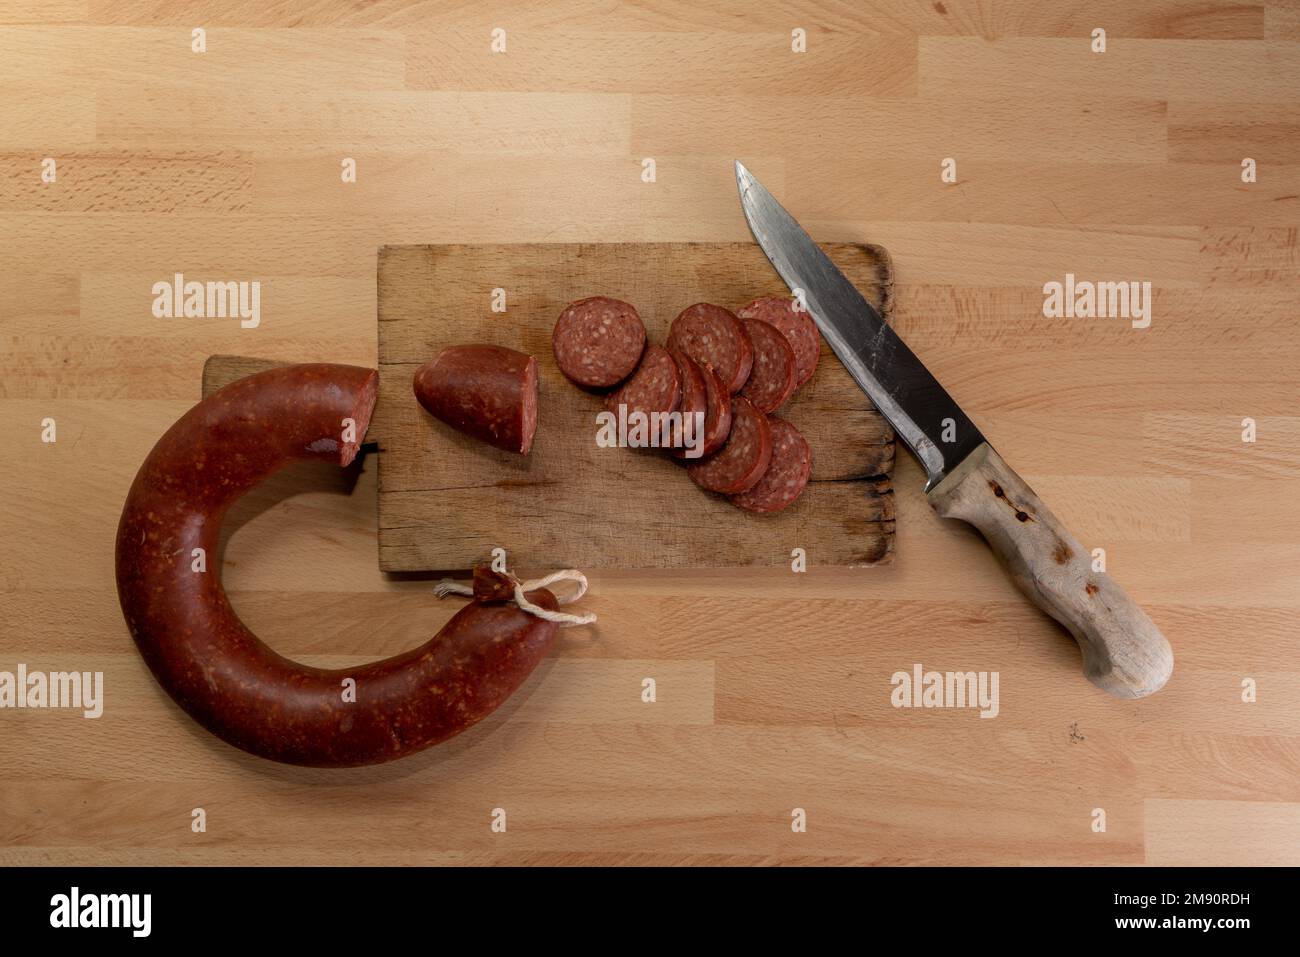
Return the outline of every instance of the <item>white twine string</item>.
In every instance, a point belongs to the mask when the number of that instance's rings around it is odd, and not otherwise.
[[[521,582],[511,572],[504,573],[514,584],[514,600],[521,609],[542,619],[558,623],[566,627],[593,623],[598,619],[594,613],[574,614],[549,610],[530,602],[526,596],[526,592],[548,587],[558,581],[574,581],[577,585],[575,591],[569,595],[557,596],[557,604],[566,605],[577,601],[585,595],[588,585],[585,575],[576,569],[564,569],[550,574],[540,579]],[[453,594],[472,596],[474,592],[472,585],[457,582],[450,579],[442,579],[435,586],[435,593],[440,598]]]

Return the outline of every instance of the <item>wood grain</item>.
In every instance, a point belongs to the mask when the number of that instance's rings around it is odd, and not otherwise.
[[[210,357],[206,360],[203,366],[201,382],[201,394],[204,398],[223,387],[248,376],[274,368],[290,364],[280,360],[264,359],[253,357],[219,355]],[[369,440],[373,442],[373,437],[368,429]]]
[[[379,397],[373,427],[379,439],[379,552],[381,569],[390,572],[461,571],[490,558],[492,548],[505,547],[512,565],[530,569],[790,565],[793,549],[803,548],[808,565],[870,565],[891,559],[894,524],[892,488],[894,433],[824,344],[816,374],[780,412],[802,430],[813,450],[813,480],[795,505],[775,515],[752,515],[696,488],[679,464],[652,451],[599,447],[595,441],[601,397],[574,387],[557,368],[551,346],[551,327],[568,302],[594,295],[609,295],[635,304],[646,325],[648,341],[664,343],[672,319],[688,305],[706,300],[738,309],[758,296],[788,292],[755,244],[535,244],[386,247],[379,252]],[[487,342],[529,353],[539,360],[538,434],[527,457],[491,448],[431,418],[411,397],[413,372],[443,347],[466,342]],[[832,244],[825,250],[887,318],[892,307],[892,279],[887,252],[870,245]],[[504,312],[491,308],[495,289],[506,296]]]
[[[68,711],[0,710],[0,864],[785,863],[904,864],[1300,864],[1300,512],[1299,322],[1300,280],[1300,10],[1289,0],[1224,4],[1163,0],[743,2],[495,0],[490,4],[116,0],[14,0],[0,5],[0,439],[6,455],[0,524],[0,665],[104,671],[106,712],[94,721]],[[470,735],[400,764],[339,774],[273,767],[225,747],[197,728],[156,686],[121,622],[110,555],[126,489],[152,444],[195,400],[208,356],[377,363],[377,251],[386,244],[750,242],[731,175],[739,157],[820,241],[883,244],[894,261],[893,323],[1004,456],[1161,626],[1179,661],[1170,683],[1154,697],[1121,703],[1080,679],[1076,644],[1018,593],[977,533],[932,513],[917,465],[903,452],[895,469],[896,547],[892,564],[869,568],[596,571],[583,606],[601,616],[596,629],[567,631],[535,684]],[[379,572],[376,456],[354,470],[294,469],[248,498],[229,519],[223,574],[238,614],[280,653],[324,665],[377,659],[419,645],[457,610],[422,577]],[[153,318],[150,287],[179,271],[196,280],[260,280],[262,325]],[[1065,276],[1153,282],[1153,324],[1042,318],[1042,285]],[[1001,713],[891,707],[890,676],[915,665],[1000,672]],[[509,30],[510,51],[489,54],[491,27]],[[194,26],[208,27],[208,53],[188,52]],[[488,830],[495,806],[510,811],[508,835]],[[790,833],[791,808],[809,810],[808,833]],[[1094,27],[1108,30],[1108,53],[1087,51]],[[807,29],[808,53],[789,52],[793,27]],[[657,678],[658,702],[640,701],[642,678]],[[190,831],[191,809],[208,810],[208,832]],[[1257,160],[1258,182],[1241,182],[1242,158]],[[57,420],[57,443],[39,441],[44,418]],[[357,160],[357,183],[340,181],[343,158]],[[41,182],[43,158],[58,160],[57,182]],[[957,161],[957,183],[939,180],[944,157]],[[656,182],[641,182],[644,158],[656,159]],[[1092,809],[1106,810],[1107,831],[1092,831]]]

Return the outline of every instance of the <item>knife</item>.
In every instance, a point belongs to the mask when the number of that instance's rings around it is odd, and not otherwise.
[[[965,520],[982,534],[1018,586],[1036,605],[1067,628],[1081,648],[1084,674],[1093,684],[1119,697],[1138,698],[1159,690],[1172,674],[1173,656],[1167,640],[1137,604],[1105,573],[1092,570],[1091,556],[1006,463],[922,363],[774,197],[738,160],[735,165],[742,208],[754,237],[784,282],[802,298],[828,345],[926,470],[928,501],[941,517]]]

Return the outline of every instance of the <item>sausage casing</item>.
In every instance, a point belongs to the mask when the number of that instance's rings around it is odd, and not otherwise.
[[[352,668],[322,669],[299,664],[273,651],[242,623],[229,603],[216,565],[222,520],[230,506],[248,490],[293,461],[324,458],[345,466],[356,456],[375,404],[376,371],[328,363],[275,368],[237,381],[199,402],[166,432],[143,463],[128,493],[115,541],[118,595],[128,627],[141,653],[165,691],[200,724],[232,745],[266,758],[299,765],[344,766],[377,763],[406,755],[451,737],[491,713],[529,676],[554,641],[558,626],[510,605],[475,601],[464,607],[427,644],[390,658]],[[541,589],[529,595],[534,604],[554,610],[555,598]],[[203,549],[209,567],[196,571],[195,549]]]

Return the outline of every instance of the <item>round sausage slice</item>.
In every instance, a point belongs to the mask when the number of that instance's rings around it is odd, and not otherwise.
[[[740,318],[752,344],[754,357],[750,376],[740,394],[751,400],[760,411],[772,413],[789,399],[796,387],[796,365],[794,352],[787,338],[777,328],[762,320],[750,318]]]
[[[816,325],[809,312],[795,309],[795,299],[788,297],[766,297],[755,300],[740,310],[737,315],[743,318],[757,319],[769,323],[785,335],[795,355],[795,388],[799,388],[811,378],[816,369],[819,360],[821,339]]]
[[[718,453],[700,462],[688,466],[688,473],[696,484],[709,491],[730,494],[744,492],[757,484],[769,466],[772,452],[772,438],[766,415],[758,410],[750,401],[741,395],[734,398],[731,430],[727,442]]]
[[[681,399],[681,379],[677,364],[669,352],[661,346],[651,344],[646,350],[639,367],[631,379],[620,388],[606,397],[606,407],[617,416],[620,405],[625,405],[627,416],[637,411],[649,415],[655,413],[669,413],[678,409]]]
[[[696,362],[682,352],[676,352],[671,354],[677,364],[681,382],[681,399],[679,410],[682,416],[682,443],[669,451],[675,457],[694,461],[704,455],[703,446],[706,430],[708,407],[708,391],[704,373]]]
[[[744,510],[757,513],[770,513],[780,511],[792,504],[802,492],[810,478],[812,465],[812,453],[807,441],[792,423],[777,417],[769,417],[772,442],[772,452],[769,466],[758,482],[749,490],[733,496],[730,501]]]
[[[753,358],[753,349],[745,330],[734,314],[722,307],[706,303],[698,303],[684,309],[672,323],[667,344],[670,349],[684,352],[701,365],[713,368],[732,394],[739,392],[749,377]]]
[[[633,306],[620,300],[598,295],[572,303],[561,313],[553,330],[553,349],[558,367],[572,381],[582,387],[601,389],[615,386],[636,369],[646,341],[644,324]]]

